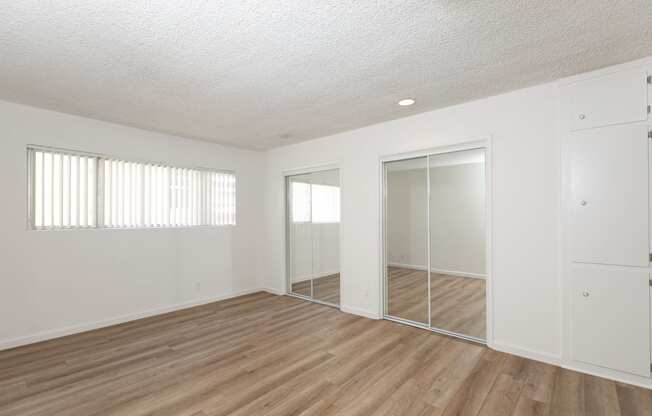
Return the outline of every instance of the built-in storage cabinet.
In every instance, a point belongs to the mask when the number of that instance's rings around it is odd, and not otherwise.
[[[566,87],[567,110],[566,114],[571,131],[617,124],[628,123],[647,120],[648,115],[647,88],[647,72],[643,69],[633,69],[573,83]]]
[[[651,324],[652,320],[650,274],[650,147],[648,113],[648,70],[642,66],[595,76],[566,84],[561,90],[565,134],[564,187],[566,214],[566,270],[568,350],[571,360],[580,367],[596,366],[592,371],[601,372],[600,368],[618,372],[624,377],[638,376],[647,378],[651,377]]]
[[[571,181],[571,198],[569,202],[571,213],[570,232],[571,260],[578,262],[647,267],[649,262],[648,155],[648,130],[646,124],[627,124],[571,133],[569,141]]]
[[[647,270],[619,270],[582,266],[573,268],[572,277],[572,328],[573,334],[572,351],[574,359],[599,366],[622,371],[646,377],[650,376],[650,337],[649,274]]]

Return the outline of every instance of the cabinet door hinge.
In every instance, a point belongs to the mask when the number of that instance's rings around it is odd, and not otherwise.
[[[652,139],[652,131],[651,129],[648,133],[648,138]],[[652,255],[651,253],[651,257],[652,259]]]
[[[649,261],[652,262],[652,253],[650,253],[649,256]],[[652,280],[652,277],[651,278]]]
[[[648,75],[647,78],[647,82],[648,84],[652,84],[652,75]]]

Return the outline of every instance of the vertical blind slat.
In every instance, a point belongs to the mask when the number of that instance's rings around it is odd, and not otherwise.
[[[156,169],[157,173],[157,208],[158,206],[157,213],[157,226],[163,226],[163,221],[162,221],[164,213],[163,204],[164,199],[163,192],[163,172],[161,167],[157,165]]]
[[[131,186],[131,226],[136,228],[137,224],[137,206],[138,202],[137,185],[137,168],[136,164],[132,163],[130,164]]]
[[[90,168],[89,168],[87,198],[87,210],[88,226],[92,227],[96,226],[97,220],[96,221],[97,205],[96,207],[98,195],[96,188],[97,180],[97,158],[89,158],[88,161]]]
[[[81,168],[79,176],[80,182],[80,191],[79,195],[80,201],[80,226],[85,227],[88,225],[87,220],[87,198],[88,182],[87,177],[88,173],[87,158],[82,156],[81,161]]]
[[[114,227],[117,225],[118,211],[118,202],[117,198],[118,190],[118,174],[117,163],[115,160],[111,160],[111,188],[112,190],[110,199],[110,203],[112,212],[111,221],[111,226]]]
[[[45,172],[45,155],[41,151],[41,201],[40,205],[41,213],[41,226],[45,226],[45,181],[46,177]]]
[[[183,225],[188,227],[189,223],[188,219],[189,205],[190,202],[188,194],[188,188],[189,186],[188,181],[187,170],[183,168],[182,172],[183,172],[182,178],[183,186],[183,209],[182,213],[183,219]]]
[[[80,161],[81,157],[76,155],[76,167],[75,171],[76,175],[75,182],[75,198],[76,196],[75,207],[76,212],[75,221],[75,226],[79,226],[80,224],[80,175]]]
[[[40,184],[41,184],[40,188],[41,192],[40,204],[39,205],[41,217],[40,226],[44,226],[45,222],[44,206],[45,196],[45,177],[46,179],[45,170],[45,159],[44,154],[40,151],[41,161],[41,180]]]
[[[178,217],[177,219],[178,211],[177,205],[178,203],[178,197],[177,195],[178,191],[177,187],[178,185],[178,181],[177,177],[178,173],[176,168],[171,168],[171,178],[172,184],[171,182],[172,190],[170,199],[171,211],[171,225],[177,225]]]
[[[163,175],[163,182],[162,189],[164,197],[162,203],[164,213],[163,218],[163,226],[169,226],[170,224],[169,217],[170,219],[170,195],[171,191],[169,186],[170,178],[170,169],[166,166],[162,167]]]
[[[54,178],[55,180],[54,154],[50,154],[50,167],[51,173],[50,171],[49,192],[49,200],[50,204],[49,217],[49,226],[53,228],[54,222]]]
[[[67,163],[66,162],[67,168],[67,191],[66,195],[67,197],[66,218],[66,222],[69,227],[72,227],[72,215],[71,217],[72,206],[72,155],[67,155],[66,159]]]
[[[58,187],[57,191],[58,213],[58,226],[63,227],[63,155],[58,155],[58,170],[57,177]]]
[[[103,171],[104,195],[104,215],[103,222],[105,227],[109,227],[112,223],[111,218],[112,213],[111,206],[112,197],[111,190],[112,187],[111,182],[111,160],[107,160],[102,163]]]

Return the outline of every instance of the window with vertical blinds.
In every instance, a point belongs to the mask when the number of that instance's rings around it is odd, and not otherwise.
[[[29,227],[34,229],[101,228],[155,228],[236,225],[236,182],[234,173],[199,169],[181,168],[161,164],[136,162],[100,156],[33,147],[28,147],[29,173]]]

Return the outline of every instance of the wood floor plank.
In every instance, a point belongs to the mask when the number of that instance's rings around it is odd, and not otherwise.
[[[616,388],[618,393],[619,405],[621,412],[624,416],[646,416],[652,414],[652,391],[638,388],[634,388],[631,386],[620,383],[616,383]]]
[[[505,358],[503,354],[487,349],[482,357],[470,375],[468,376],[447,405],[443,414],[445,416],[473,416],[477,415],[498,375],[498,371],[501,367]]]
[[[620,416],[621,414],[615,383],[608,380],[588,375],[584,375],[585,395],[585,405],[587,415],[596,416]]]

